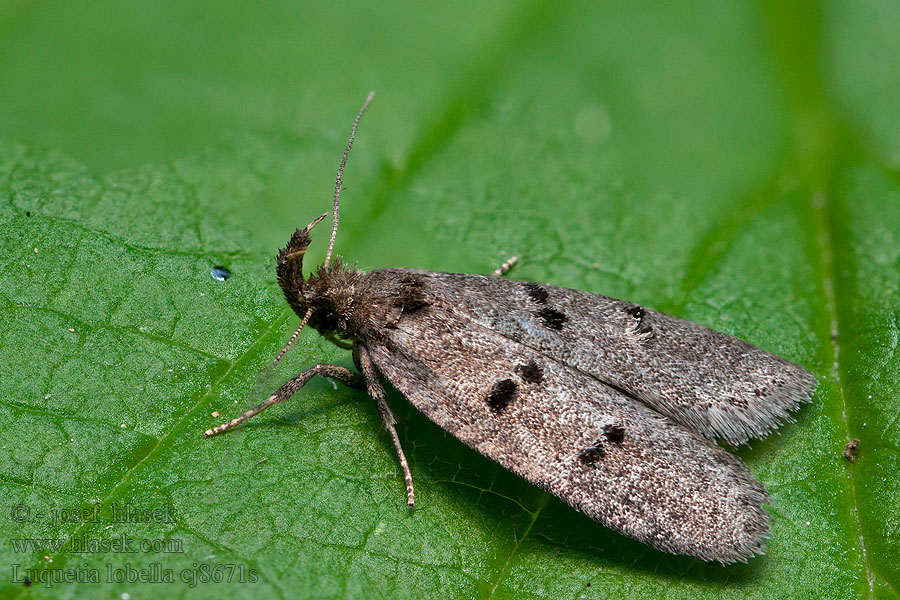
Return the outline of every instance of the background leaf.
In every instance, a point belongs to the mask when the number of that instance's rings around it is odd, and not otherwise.
[[[2,597],[246,597],[799,598],[896,598],[899,585],[898,339],[900,330],[900,12],[892,2],[692,2],[669,8],[624,2],[311,3],[0,2],[0,304],[7,325],[0,333],[0,499],[9,519],[2,519]],[[332,179],[352,117],[370,88],[379,94],[365,119],[348,169],[338,250],[364,267],[399,266],[487,273],[513,253],[523,258],[514,276],[628,298],[734,334],[813,369],[822,384],[813,403],[778,434],[738,452],[773,495],[774,529],[767,556],[729,568],[661,553],[608,531],[456,442],[392,394],[419,493],[416,513],[406,512],[398,466],[366,395],[318,381],[237,433],[205,442],[200,432],[239,411],[247,399],[318,359],[350,364],[349,356],[308,333],[273,377],[259,376],[296,323],[274,282],[272,254],[294,229],[329,208]],[[840,456],[852,438],[861,440],[855,465]],[[209,276],[218,264],[234,273],[225,283]],[[325,253],[321,233],[311,248],[311,264]],[[24,582],[70,575],[76,582]]]

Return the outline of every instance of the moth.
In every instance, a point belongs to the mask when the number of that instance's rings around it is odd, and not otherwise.
[[[789,413],[810,400],[818,380],[804,368],[733,337],[640,305],[582,291],[502,278],[514,262],[510,260],[490,276],[398,269],[356,270],[332,254],[337,230],[342,176],[360,118],[374,97],[371,93],[355,119],[336,177],[331,237],[324,262],[308,278],[303,275],[303,257],[311,242],[310,232],[328,213],[295,232],[277,256],[277,279],[291,308],[301,317],[300,325],[274,360],[277,365],[306,324],[352,355],[358,373],[339,365],[319,363],[293,377],[263,402],[234,419],[204,432],[206,437],[219,434],[288,399],[317,374],[369,392],[394,447],[405,481],[408,506],[414,506],[413,480],[381,382],[382,376],[430,419],[459,440],[608,527],[663,551],[731,564],[762,553],[771,528],[764,507],[770,497],[741,460],[714,443],[716,438],[735,446],[764,436],[792,417]]]

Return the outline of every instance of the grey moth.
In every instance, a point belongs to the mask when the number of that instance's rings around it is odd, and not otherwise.
[[[612,529],[663,551],[730,563],[761,554],[770,531],[766,491],[741,460],[713,442],[718,438],[734,446],[769,434],[810,398],[818,382],[809,371],[734,337],[631,303],[583,291],[503,278],[512,260],[489,276],[400,269],[354,270],[332,255],[338,224],[338,208],[343,172],[359,120],[373,98],[371,93],[354,121],[335,184],[332,234],[325,260],[308,278],[302,273],[302,259],[310,243],[310,230],[328,214],[297,230],[277,256],[277,278],[289,304],[302,321],[275,360],[277,364],[306,324],[352,354],[357,371],[322,362],[296,375],[258,406],[228,422],[205,431],[207,437],[226,431],[291,396],[317,374],[369,391],[397,454],[406,485],[408,506],[414,506],[414,483],[381,382],[382,376],[432,421],[464,443]]]

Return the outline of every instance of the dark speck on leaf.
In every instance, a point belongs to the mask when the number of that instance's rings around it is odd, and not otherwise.
[[[211,269],[211,276],[218,281],[225,281],[231,276],[231,272],[227,269],[221,266],[216,266]]]

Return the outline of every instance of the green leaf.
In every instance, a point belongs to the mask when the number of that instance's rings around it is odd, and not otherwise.
[[[900,253],[900,13],[892,2],[694,2],[671,7],[616,3],[294,3],[271,1],[241,6],[210,2],[0,2],[0,307],[0,477],[2,597],[234,597],[723,598],[898,598],[900,419]],[[367,395],[319,380],[238,431],[204,441],[202,430],[231,417],[315,360],[352,365],[349,355],[308,332],[273,374],[266,367],[297,324],[274,280],[272,255],[294,229],[329,209],[333,178],[352,118],[370,88],[379,94],[363,121],[346,174],[338,252],[363,267],[400,266],[485,273],[514,253],[523,259],[513,276],[628,298],[734,334],[814,370],[821,384],[813,402],[776,435],[736,451],[772,494],[773,531],[767,555],[730,567],[662,553],[613,533],[465,447],[416,412],[397,392],[389,394],[417,486],[417,511],[406,511],[400,469]],[[309,264],[324,256],[326,230],[314,237]],[[847,442],[861,440],[855,464],[841,457]],[[225,282],[209,275],[216,265],[233,273]]]

